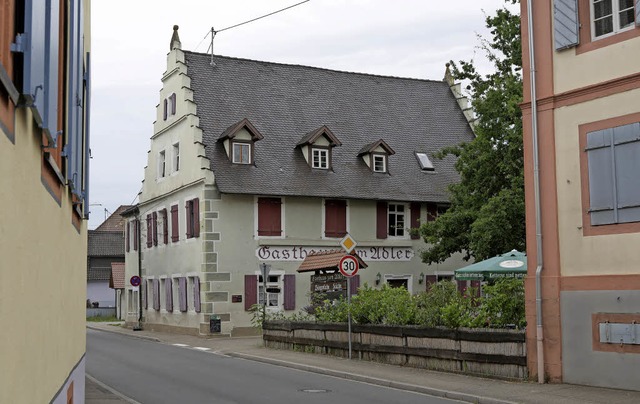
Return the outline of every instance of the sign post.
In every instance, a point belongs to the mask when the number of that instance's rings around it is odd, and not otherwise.
[[[351,321],[351,277],[355,276],[359,269],[359,263],[356,257],[350,255],[346,255],[339,261],[339,270],[347,279],[347,290],[348,312],[348,337],[349,355],[349,359],[353,358],[352,357],[352,344]]]
[[[264,263],[263,262],[260,266],[263,284],[263,305],[262,322],[263,326],[266,319],[267,293],[267,283],[268,277],[271,267],[271,265]]]

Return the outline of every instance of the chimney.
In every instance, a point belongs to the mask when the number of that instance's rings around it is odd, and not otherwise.
[[[179,26],[174,24],[173,28],[173,32],[170,44],[170,51],[171,51],[175,49],[181,49],[181,44],[178,33]]]

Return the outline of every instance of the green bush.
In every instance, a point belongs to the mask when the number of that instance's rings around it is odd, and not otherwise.
[[[515,327],[519,328],[526,326],[525,311],[524,280],[519,279],[506,279],[498,279],[493,285],[485,285],[483,289],[483,297],[481,303],[481,309],[479,315],[487,326],[499,328],[516,326]]]

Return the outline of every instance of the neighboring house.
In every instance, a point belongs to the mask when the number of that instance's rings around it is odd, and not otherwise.
[[[7,0],[0,3],[0,171],[2,175],[0,199],[0,321],[3,325],[0,349],[0,403],[84,403],[86,335],[85,320],[89,152],[90,4],[89,0],[50,1]]]
[[[211,315],[220,318],[224,334],[239,335],[256,332],[251,326],[251,305],[261,303],[263,287],[270,289],[266,300],[270,310],[282,310],[289,313],[309,305],[310,275],[296,271],[308,253],[339,248],[340,239],[348,232],[357,242],[356,252],[368,265],[353,282],[406,287],[412,293],[423,291],[437,274],[450,276],[462,263],[461,255],[431,267],[421,262],[419,251],[427,245],[410,230],[433,218],[448,205],[447,186],[458,179],[452,156],[438,161],[432,157],[440,148],[472,140],[472,130],[448,82],[388,77],[216,56],[211,55],[182,51],[175,26],[161,94],[139,205],[126,213],[126,278],[141,273],[144,327],[192,333],[208,333]],[[259,274],[259,263],[271,264],[271,273],[264,281]],[[138,300],[135,289],[131,298]]]
[[[536,64],[531,66],[528,41],[527,2],[522,1],[524,94],[523,115],[526,168],[528,275],[526,282],[528,357],[530,374],[543,376],[552,381],[640,390],[638,375],[640,367],[640,252],[640,77],[640,1],[596,0],[532,1],[533,34]],[[539,162],[542,260],[537,260],[536,242],[535,175],[533,156],[532,98],[529,88],[533,68],[535,72]],[[541,319],[536,316],[535,272],[541,264]],[[538,351],[536,339],[538,320],[542,322],[542,350]],[[538,371],[538,364],[544,365],[544,371]]]
[[[119,319],[124,320],[127,314],[126,303],[124,292],[125,288],[125,262],[115,262],[111,264],[111,274],[109,282],[109,287],[115,290],[116,294],[116,317]]]
[[[112,263],[119,262],[124,263],[124,256],[125,250],[124,241],[124,220],[120,214],[131,206],[122,205],[94,230],[88,230],[87,276],[87,299],[91,307],[116,307],[117,297],[116,291],[109,287],[109,282],[111,278]]]

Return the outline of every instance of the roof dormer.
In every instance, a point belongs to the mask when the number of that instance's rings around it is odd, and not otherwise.
[[[233,164],[254,164],[254,146],[255,142],[263,139],[263,136],[248,119],[245,118],[226,129],[218,139],[219,142],[223,142],[227,156]]]
[[[359,152],[358,154],[372,171],[378,173],[388,173],[389,156],[394,155],[395,151],[386,143],[381,139],[377,141],[364,146]]]
[[[328,170],[332,168],[331,157],[331,152],[333,147],[342,145],[341,143],[327,126],[323,126],[308,133],[297,143],[296,147],[300,147],[305,158],[305,159],[311,168]]]

